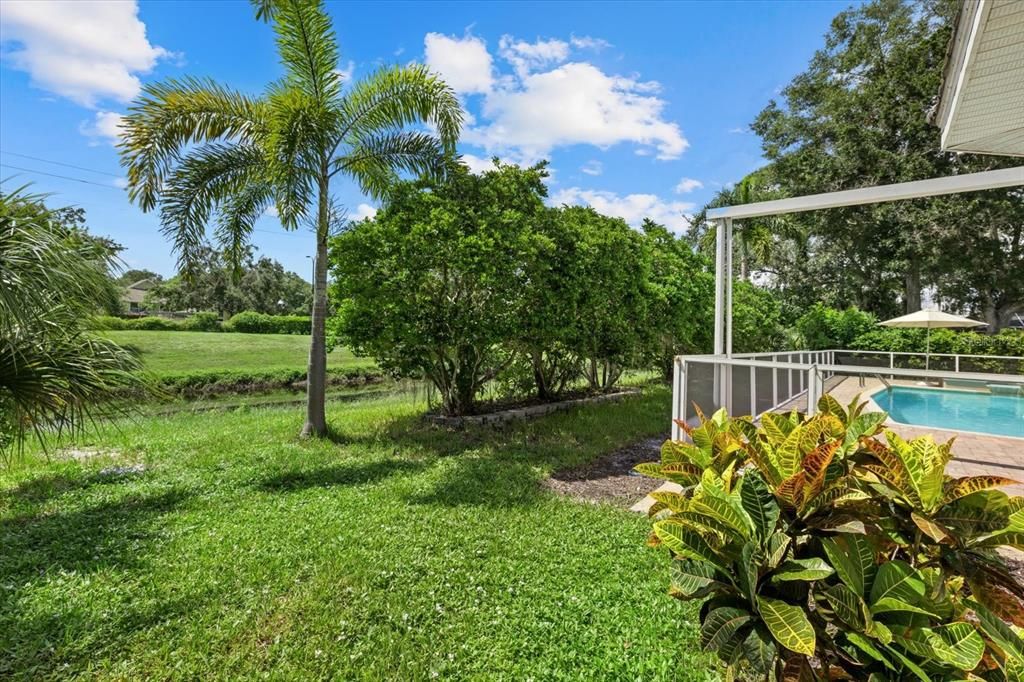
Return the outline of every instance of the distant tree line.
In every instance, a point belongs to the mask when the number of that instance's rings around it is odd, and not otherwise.
[[[256,258],[251,249],[247,249],[244,257],[236,268],[221,252],[207,245],[198,250],[192,268],[165,281],[161,280],[147,293],[146,303],[149,308],[171,311],[200,311],[215,312],[224,319],[246,310],[271,315],[309,315],[312,304],[312,285],[298,275],[285,269],[279,262],[265,256]]]

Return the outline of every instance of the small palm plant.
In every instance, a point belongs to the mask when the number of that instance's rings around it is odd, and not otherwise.
[[[83,327],[109,289],[107,274],[113,256],[78,231],[67,229],[43,203],[43,198],[19,188],[10,192],[0,191],[0,460],[9,463],[29,433],[35,432],[42,439],[65,432],[77,432],[95,419],[120,413],[123,404],[113,400],[123,390],[143,388],[136,356],[108,340],[90,335]]]
[[[190,78],[149,85],[124,119],[121,149],[122,164],[127,168],[129,197],[146,212],[160,206],[162,230],[172,240],[186,274],[205,243],[207,222],[216,214],[215,238],[233,263],[241,260],[256,220],[269,208],[276,207],[283,227],[294,230],[307,219],[315,226],[316,248],[306,423],[302,435],[326,435],[324,403],[326,381],[327,243],[332,220],[331,181],[340,176],[350,177],[363,192],[378,199],[386,195],[402,171],[419,175],[440,173],[459,136],[463,113],[453,90],[422,66],[386,67],[357,82],[344,85],[338,71],[338,46],[331,24],[319,0],[254,0],[257,17],[272,23],[285,76],[269,85],[262,97],[252,97],[212,81]],[[419,124],[434,127],[436,135],[413,128]]]

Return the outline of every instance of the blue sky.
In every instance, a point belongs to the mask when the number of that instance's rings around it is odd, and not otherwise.
[[[761,164],[760,145],[746,127],[758,112],[808,62],[834,16],[850,2],[800,2],[387,3],[327,2],[341,46],[339,69],[357,79],[384,63],[427,62],[458,90],[469,117],[460,148],[473,169],[485,169],[492,154],[515,162],[551,161],[550,195],[552,203],[582,203],[637,224],[646,215],[684,231],[686,213]],[[253,94],[280,74],[270,28],[254,21],[249,4],[240,0],[72,2],[5,0],[0,4],[0,178],[16,177],[4,185],[33,181],[33,190],[53,194],[52,203],[82,206],[94,233],[107,235],[126,246],[126,264],[173,275],[176,257],[159,231],[156,214],[144,214],[128,202],[114,144],[118,120],[143,83],[174,76],[207,76]],[[313,235],[304,231],[285,234],[272,216],[265,216],[253,236],[258,249],[308,278]],[[373,212],[374,205],[343,181],[333,188],[355,217]]]

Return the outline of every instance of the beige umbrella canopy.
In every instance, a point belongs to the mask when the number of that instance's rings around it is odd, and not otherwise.
[[[962,328],[986,326],[986,323],[955,315],[950,314],[935,310],[921,310],[910,314],[880,322],[881,326],[901,328],[926,328],[926,370],[929,366],[930,346],[930,328]]]

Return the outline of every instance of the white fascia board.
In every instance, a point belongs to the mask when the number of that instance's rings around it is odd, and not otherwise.
[[[881,203],[909,199],[1018,186],[1024,186],[1024,166],[887,185],[847,190],[727,207],[708,209],[706,216],[708,220],[740,219],[800,212],[849,206]]]

